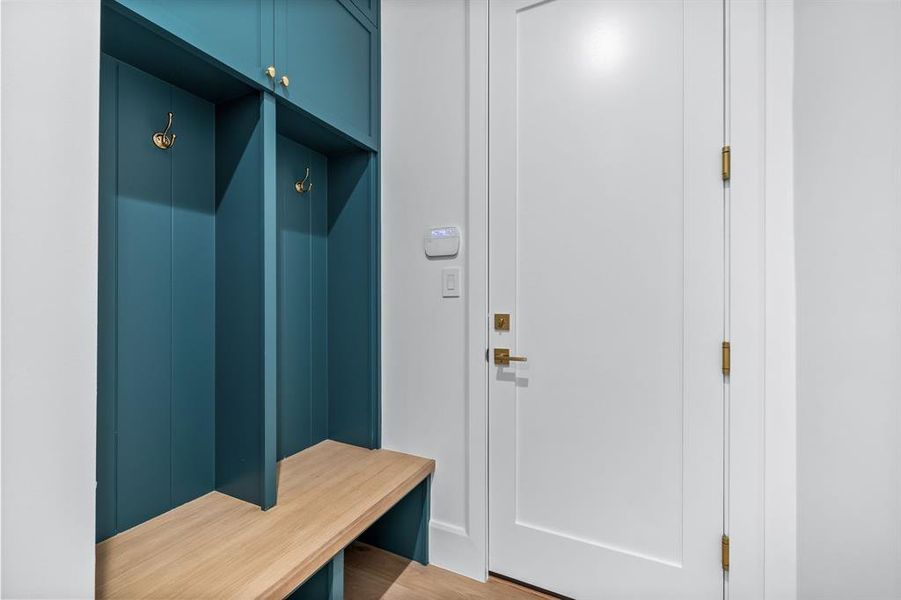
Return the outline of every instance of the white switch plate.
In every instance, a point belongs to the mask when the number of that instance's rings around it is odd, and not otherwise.
[[[450,267],[442,269],[442,296],[446,298],[451,297],[460,297],[462,288],[461,269],[460,267]]]

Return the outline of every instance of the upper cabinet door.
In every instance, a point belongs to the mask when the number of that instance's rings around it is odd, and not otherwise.
[[[273,64],[273,34],[274,0],[159,0],[118,0],[119,4],[133,11],[157,26],[217,60],[255,83],[272,89],[274,80],[265,73],[266,68]]]
[[[378,117],[378,33],[373,24],[351,0],[276,0],[275,40],[276,62],[279,72],[275,86],[278,93],[292,103],[373,148],[377,147]]]

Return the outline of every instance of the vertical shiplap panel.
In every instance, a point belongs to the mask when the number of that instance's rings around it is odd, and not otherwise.
[[[172,157],[172,378],[172,505],[181,504],[213,489],[215,439],[214,435],[215,299],[214,147],[215,141],[215,108],[212,104],[174,87],[172,94],[173,127],[178,139],[170,150]]]
[[[171,506],[170,483],[171,463],[170,440],[171,343],[171,154],[160,150],[151,143],[151,134],[163,128],[170,105],[170,88],[162,82],[124,64],[119,65],[118,193],[118,313],[118,462],[117,469],[118,495],[117,528],[122,530],[162,513]]]
[[[328,413],[327,352],[327,247],[326,243],[327,197],[327,162],[325,157],[285,137],[278,137],[279,260],[279,458],[289,456],[326,438]],[[311,171],[312,191],[300,194],[295,190],[294,183],[304,178],[307,166]]]
[[[310,193],[298,194],[294,187],[294,182],[302,179],[309,162],[310,150],[283,137],[278,138],[279,171],[278,179],[280,258],[279,280],[280,284],[279,369],[279,416],[278,420],[279,458],[289,456],[308,446],[311,435],[311,320],[311,264]]]
[[[309,196],[311,239],[311,274],[310,279],[311,295],[311,394],[312,398],[311,415],[311,445],[328,438],[328,400],[329,396],[328,373],[328,255],[327,232],[328,164],[327,157],[312,151],[310,162],[314,187]]]

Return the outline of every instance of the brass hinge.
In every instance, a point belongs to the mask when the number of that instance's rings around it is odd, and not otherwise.
[[[724,376],[730,375],[731,365],[731,346],[729,341],[723,341],[722,346],[722,372]]]
[[[729,145],[724,145],[721,152],[722,168],[722,181],[728,181],[731,177],[731,151]]]
[[[723,571],[729,571],[729,557],[730,543],[729,536],[724,534],[721,539],[722,567]]]

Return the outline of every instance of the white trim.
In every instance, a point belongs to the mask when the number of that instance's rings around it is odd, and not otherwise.
[[[771,600],[791,600],[797,597],[797,489],[796,316],[794,218],[793,107],[794,25],[794,0],[765,0],[766,57],[765,200],[766,291],[765,296],[765,422],[764,564],[765,580],[764,597]]]
[[[731,323],[732,353],[731,398],[730,507],[731,569],[728,575],[729,599],[791,600],[796,598],[795,357],[795,333],[792,136],[793,0],[761,0],[730,2],[730,57],[731,139],[733,166],[731,185],[731,230],[732,234]]]
[[[466,215],[469,249],[466,266],[468,295],[466,323],[467,405],[467,459],[466,464],[467,492],[466,527],[435,520],[430,521],[430,560],[445,568],[482,581],[486,580],[488,571],[487,505],[488,500],[487,371],[485,352],[487,347],[488,283],[488,138],[488,0],[466,0],[467,14],[467,126],[468,162]]]

